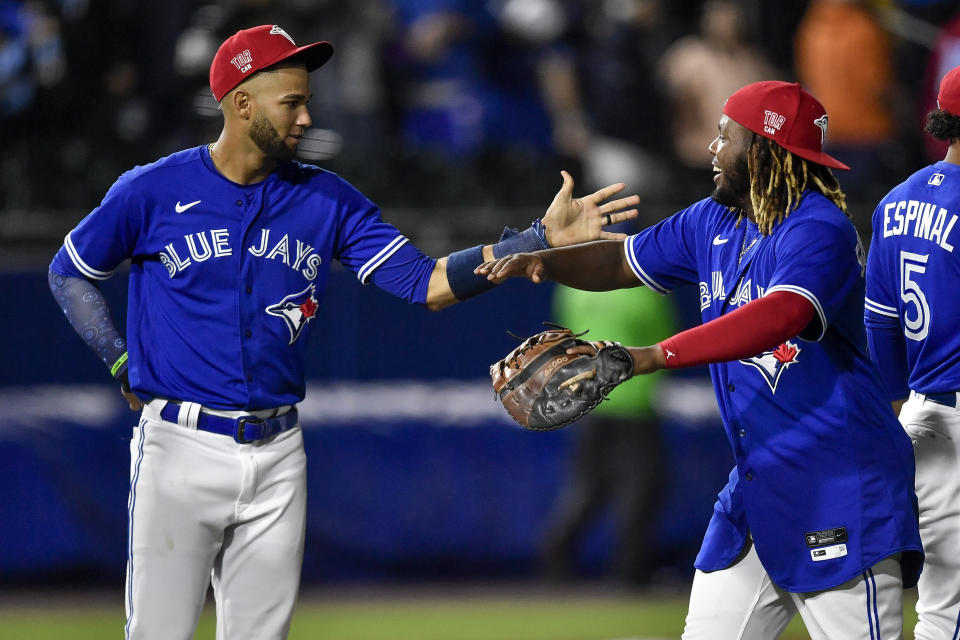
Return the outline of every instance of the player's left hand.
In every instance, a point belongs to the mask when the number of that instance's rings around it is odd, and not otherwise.
[[[630,355],[633,361],[633,375],[637,375],[648,374],[665,368],[666,364],[663,352],[657,344],[644,347],[624,347]],[[596,350],[590,345],[577,345],[566,350],[566,354],[575,355],[579,354],[592,356]]]
[[[137,395],[133,393],[130,387],[127,371],[125,369],[118,378],[121,384],[120,387],[121,393],[132,411],[140,411],[143,407],[143,403]]]
[[[139,411],[143,408],[143,404],[141,400],[131,391],[127,391],[121,388],[121,392],[124,398],[127,402],[129,406],[132,411]]]
[[[551,247],[559,247],[602,239],[609,240],[623,240],[627,234],[603,231],[603,227],[621,222],[637,217],[638,213],[636,209],[623,210],[639,204],[639,195],[634,195],[605,203],[604,201],[625,189],[625,185],[621,183],[610,185],[582,198],[573,198],[574,181],[570,174],[562,170],[563,184],[542,219],[547,240]]]

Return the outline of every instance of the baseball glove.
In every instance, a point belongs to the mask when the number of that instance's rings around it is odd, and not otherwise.
[[[614,387],[632,376],[634,364],[632,358],[626,349],[616,342],[584,340],[570,330],[553,324],[553,328],[535,335],[525,340],[504,358],[489,368],[494,391],[511,417],[527,429],[542,431],[555,429],[575,421],[598,405]],[[594,354],[567,354],[567,348],[589,344],[594,350]]]

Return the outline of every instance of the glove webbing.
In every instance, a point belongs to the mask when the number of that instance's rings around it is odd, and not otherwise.
[[[510,393],[527,381],[529,378],[538,373],[543,365],[548,361],[562,354],[565,354],[567,349],[578,345],[578,340],[574,338],[567,338],[554,345],[542,353],[533,361],[525,366],[523,370],[516,376],[510,379],[499,392],[498,395],[501,401]]]

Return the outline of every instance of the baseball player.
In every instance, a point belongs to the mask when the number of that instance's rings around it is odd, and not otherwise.
[[[920,532],[927,560],[918,587],[916,639],[956,639],[960,632],[960,479],[956,462],[960,452],[960,342],[960,314],[956,306],[956,283],[960,281],[960,231],[957,227],[960,200],[960,66],[947,73],[939,86],[938,108],[929,114],[926,130],[935,138],[950,142],[945,159],[919,171],[891,191],[877,206],[873,215],[872,241],[867,263],[865,317],[870,353],[877,363],[889,397],[913,443],[917,470],[915,487],[920,509]]]
[[[72,324],[110,369],[132,409],[144,409],[131,441],[126,637],[191,639],[211,581],[216,599],[217,638],[261,640],[286,637],[299,582],[305,523],[305,458],[296,404],[304,397],[304,355],[333,259],[351,269],[362,283],[371,283],[405,300],[438,309],[481,292],[493,285],[473,271],[483,260],[508,253],[618,235],[602,231],[601,225],[635,217],[636,196],[599,204],[624,187],[616,184],[582,199],[572,200],[570,175],[544,218],[522,233],[506,232],[498,244],[458,251],[438,261],[421,254],[396,228],[382,221],[377,207],[337,175],[293,161],[300,137],[310,124],[308,74],[329,60],[334,48],[326,41],[300,47],[277,25],[265,25],[237,32],[221,45],[210,66],[210,86],[223,111],[224,128],[217,142],[182,151],[121,175],[98,207],[67,235],[50,268],[50,287]],[[113,324],[104,299],[92,282],[109,277],[124,259],[131,259],[126,340]]]
[[[883,398],[877,373],[867,356],[863,321],[863,268],[857,234],[845,211],[845,198],[831,170],[847,167],[822,151],[827,119],[823,107],[797,84],[761,81],[738,90],[725,103],[717,137],[711,143],[716,188],[710,196],[623,242],[599,242],[505,258],[477,268],[497,283],[509,276],[525,276],[536,283],[549,278],[577,288],[596,290],[644,285],[664,294],[681,284],[698,284],[704,324],[649,347],[629,347],[636,373],[709,363],[719,408],[737,462],[717,502],[698,557],[683,639],[775,639],[798,612],[814,640],[901,638],[903,588],[915,584],[922,560],[913,489],[914,468],[910,445]]]

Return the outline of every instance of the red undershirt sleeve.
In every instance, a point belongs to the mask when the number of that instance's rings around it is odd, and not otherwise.
[[[776,291],[750,302],[734,311],[699,326],[677,334],[659,343],[668,369],[735,360],[753,356],[775,347],[796,336],[813,320],[815,311],[813,305],[804,296],[788,291]]]

